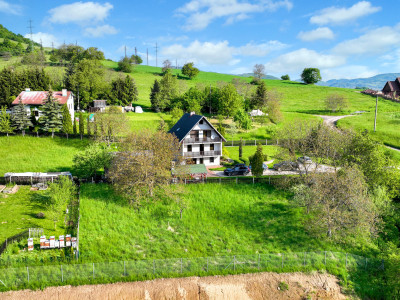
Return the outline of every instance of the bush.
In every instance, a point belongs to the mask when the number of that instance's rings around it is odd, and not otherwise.
[[[40,219],[44,219],[45,218],[45,214],[42,212],[40,212],[36,214],[36,218]]]
[[[289,290],[289,287],[287,283],[282,281],[282,282],[279,283],[278,288],[279,290],[284,291]]]

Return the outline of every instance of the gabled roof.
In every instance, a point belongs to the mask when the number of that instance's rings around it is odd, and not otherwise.
[[[43,91],[22,91],[15,99],[12,103],[12,105],[18,105],[19,101],[19,97],[21,97],[22,103],[26,105],[43,105],[44,100],[47,98],[47,93],[49,92]],[[60,105],[66,104],[71,94],[71,91],[67,91],[67,95],[66,96],[62,96],[62,91],[56,91],[54,92],[53,93],[53,97],[58,101]]]
[[[196,125],[199,121],[203,119],[208,123],[210,127],[214,129],[223,140],[226,141],[224,138],[214,127],[204,116],[194,114],[186,113],[178,120],[178,121],[169,131],[169,133],[174,134],[178,139],[180,143],[187,135]]]

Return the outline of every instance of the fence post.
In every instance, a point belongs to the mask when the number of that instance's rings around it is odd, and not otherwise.
[[[124,260],[124,276],[126,276],[126,265]]]
[[[61,271],[62,283],[63,281],[63,269],[61,264]]]
[[[254,140],[254,144],[256,147],[256,140]]]
[[[235,257],[237,256],[234,256],[233,260],[234,272],[236,269],[236,261]]]
[[[232,141],[232,148],[233,146],[233,139]]]
[[[325,257],[325,266],[326,264],[326,251],[324,251]]]
[[[95,277],[95,265],[93,262],[93,280]]]
[[[27,266],[27,273],[28,285],[30,280],[29,275],[29,270]]]
[[[268,145],[268,140],[266,138],[266,145]]]

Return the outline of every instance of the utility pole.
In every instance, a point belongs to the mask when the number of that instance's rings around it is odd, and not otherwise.
[[[135,46],[135,56],[137,56],[137,48]]]
[[[374,132],[376,132],[376,127],[377,115],[378,101],[378,96],[376,96],[376,105],[375,112],[374,127]]]
[[[176,60],[176,69],[178,69],[177,58]]]
[[[126,50],[126,45],[124,46],[125,50],[125,59],[127,57]]]
[[[156,49],[156,68],[158,65],[158,45],[156,41],[155,51]]]
[[[27,22],[29,22],[29,26],[28,27],[30,30],[31,48],[32,53],[33,51],[33,35],[32,28],[33,30],[32,21],[31,19]]]
[[[148,60],[148,48],[146,49],[147,55],[147,67],[149,65]]]

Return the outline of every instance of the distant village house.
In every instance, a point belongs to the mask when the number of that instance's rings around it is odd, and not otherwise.
[[[392,81],[387,81],[383,89],[382,88],[382,92],[386,97],[395,98],[396,98],[400,96],[400,79],[399,77]]]
[[[12,106],[15,106],[19,104],[19,98],[25,106],[28,115],[34,114],[37,120],[40,116],[41,118],[42,113],[40,109],[44,102],[47,97],[48,91],[31,91],[27,87],[27,89],[19,94],[12,103]],[[72,120],[74,119],[74,96],[72,92],[65,89],[61,91],[57,91],[53,92],[53,96],[56,100],[61,105],[67,104]]]

